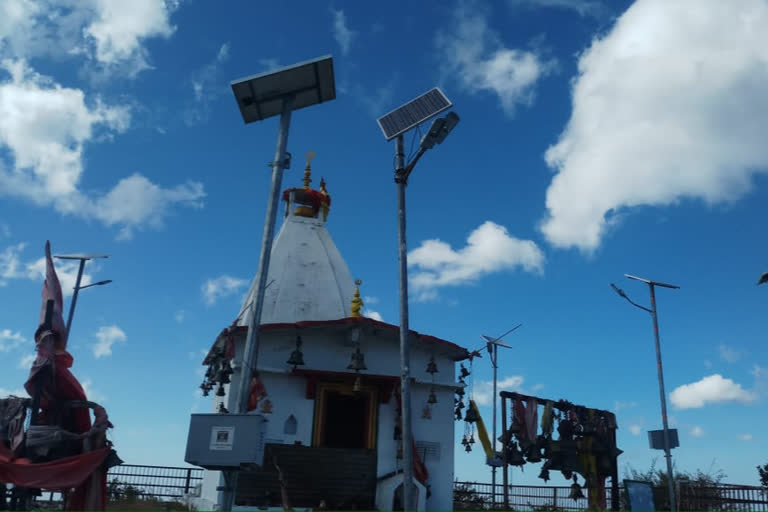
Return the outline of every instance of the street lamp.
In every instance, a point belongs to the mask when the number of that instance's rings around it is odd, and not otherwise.
[[[651,308],[647,308],[632,301],[622,289],[618,288],[615,284],[611,283],[611,287],[615,290],[617,294],[626,300],[631,304],[651,314],[653,322],[659,386],[663,427],[664,448],[667,465],[667,469],[669,484],[669,499],[672,512],[676,510],[671,452],[670,434],[668,426],[661,354],[660,347],[657,313],[656,307],[655,290],[655,286],[674,289],[679,289],[679,286],[669,284],[651,280],[627,274],[624,275],[629,279],[640,281],[646,283],[649,287],[650,292]]]
[[[378,119],[378,123],[387,141],[396,138],[396,152],[395,179],[398,195],[398,242],[400,317],[401,394],[402,420],[403,486],[402,502],[404,511],[415,510],[413,487],[413,442],[411,414],[408,307],[406,221],[406,212],[405,189],[408,179],[416,164],[426,151],[443,142],[459,121],[458,115],[452,113],[435,121],[420,143],[418,153],[406,166],[404,150],[404,133],[451,107],[451,103],[438,87],[433,89]]]
[[[109,255],[103,254],[94,254],[90,255],[82,254],[73,254],[69,255],[54,255],[56,259],[79,260],[79,267],[71,303],[69,310],[67,323],[66,325],[67,339],[71,331],[71,326],[79,292],[79,290],[94,286],[104,285],[112,282],[112,280],[101,281],[84,286],[80,286],[83,272],[86,261],[93,259],[105,259],[109,257]]]
[[[258,336],[271,254],[283,169],[290,168],[290,154],[286,149],[292,111],[335,99],[336,95],[332,56],[326,56],[276,70],[233,81],[231,87],[244,121],[247,124],[280,115],[279,131],[274,161],[269,164],[272,168],[272,180],[266,215],[259,263],[256,280],[256,296],[249,306],[247,317],[248,328],[241,372],[236,398],[234,414],[242,414],[246,412],[252,376],[257,376],[259,341]],[[238,475],[237,471],[224,471],[222,475],[224,479],[223,491],[220,496],[221,510],[232,510]]]
[[[760,285],[765,283],[768,282],[768,272],[764,272],[761,276],[757,283],[757,285]]]
[[[523,325],[519,324],[497,338],[492,338],[483,334],[482,337],[487,343],[485,348],[489,354],[493,369],[493,417],[492,434],[493,458],[487,461],[487,464],[491,465],[492,469],[492,503],[496,505],[496,471],[500,461],[496,455],[496,434],[497,412],[497,372],[498,366],[497,362],[498,354],[498,347],[512,348],[510,345],[504,344],[500,340]]]

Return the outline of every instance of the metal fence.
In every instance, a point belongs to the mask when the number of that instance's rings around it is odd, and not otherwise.
[[[678,500],[680,510],[689,511],[705,510],[710,511],[768,511],[768,490],[760,487],[739,485],[721,484],[713,486],[704,486],[683,484],[678,487]]]
[[[511,485],[508,487],[509,501],[509,508],[518,511],[570,510],[577,511],[588,510],[587,490],[583,489],[584,498],[574,499],[569,497],[571,490],[570,486],[545,486]],[[505,509],[504,500],[504,484],[496,484],[495,500],[494,501],[493,484],[488,483],[464,482],[455,481],[454,486],[454,510],[480,510]],[[610,509],[611,489],[607,488],[606,493],[608,508]]]
[[[203,469],[197,468],[192,468],[122,464],[111,468],[108,473],[108,499],[112,501],[123,499],[140,499],[153,498],[163,500],[177,500],[194,492],[196,487],[202,480]]]

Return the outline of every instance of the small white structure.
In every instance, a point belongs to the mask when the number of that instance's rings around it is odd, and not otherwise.
[[[285,190],[286,215],[272,251],[259,337],[258,369],[260,374],[256,412],[267,416],[267,454],[263,468],[240,473],[235,509],[282,509],[275,461],[287,482],[287,496],[294,508],[316,508],[323,502],[331,509],[351,508],[393,510],[402,484],[398,386],[400,378],[399,327],[361,316],[362,301],[348,268],[325,227],[331,201],[323,180],[319,190],[310,189],[310,164],[307,160],[303,188]],[[468,351],[450,342],[411,331],[412,418],[415,450],[419,510],[453,510],[453,491],[455,362],[468,358]],[[220,333],[203,364],[212,366],[211,374],[228,359],[235,373],[213,399],[213,412],[235,409],[234,391],[238,385],[247,329],[247,308],[255,293],[253,286],[234,324]],[[199,509],[214,510],[218,499],[219,472],[206,470],[199,498],[193,503]],[[353,354],[362,354],[364,370],[355,371]]]

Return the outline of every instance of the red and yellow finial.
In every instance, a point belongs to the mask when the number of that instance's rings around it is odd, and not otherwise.
[[[362,313],[361,311],[364,304],[360,296],[360,292],[359,287],[363,282],[358,278],[355,282],[356,286],[353,299],[351,301],[351,306],[350,317],[361,317]]]

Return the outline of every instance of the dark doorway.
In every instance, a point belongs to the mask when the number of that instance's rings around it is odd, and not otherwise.
[[[324,398],[325,405],[323,427],[323,447],[361,449],[367,447],[368,426],[368,414],[370,397],[368,393],[354,394],[328,390]]]

